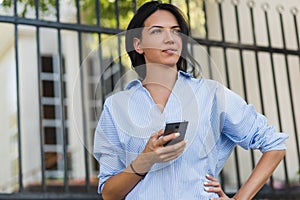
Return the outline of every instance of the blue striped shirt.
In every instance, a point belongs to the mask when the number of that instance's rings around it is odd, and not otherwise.
[[[185,137],[188,141],[187,147],[181,156],[174,160],[166,163],[156,163],[144,179],[139,182],[126,197],[126,199],[135,200],[151,199],[180,200],[209,199],[218,195],[206,192],[203,185],[206,180],[204,175],[208,174],[217,177],[236,144],[245,149],[258,149],[262,152],[285,149],[284,141],[288,136],[283,133],[278,133],[273,126],[268,126],[266,118],[262,115],[256,112],[253,106],[248,104],[239,96],[216,81],[204,79],[196,79],[180,70],[177,80],[163,112],[156,106],[148,91],[144,88],[139,80],[134,80],[129,83],[126,90],[116,93],[106,99],[100,119],[95,133],[94,144],[94,154],[100,165],[99,182],[99,193],[101,193],[103,186],[108,178],[124,170],[143,150],[151,134],[165,127],[167,122],[189,121],[187,132]]]

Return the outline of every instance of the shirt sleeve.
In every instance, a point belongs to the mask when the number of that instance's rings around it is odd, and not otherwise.
[[[122,171],[125,167],[125,163],[124,158],[125,158],[124,151],[122,150],[118,135],[117,130],[110,112],[106,102],[104,108],[100,117],[97,127],[95,131],[94,140],[94,155],[100,166],[99,176],[99,183],[98,192],[101,193],[104,185],[107,179],[116,174]]]
[[[224,106],[224,122],[222,132],[231,140],[238,145],[245,149],[258,149],[263,153],[267,151],[274,150],[281,150],[286,149],[284,142],[288,137],[288,135],[284,133],[277,132],[274,126],[270,126],[268,125],[266,117],[255,110],[254,106],[245,102],[240,96],[228,89],[229,88],[224,87]]]

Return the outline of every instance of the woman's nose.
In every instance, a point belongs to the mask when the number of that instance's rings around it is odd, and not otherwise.
[[[167,43],[174,43],[174,36],[172,35],[172,31],[168,29],[165,30],[164,38],[164,42]]]

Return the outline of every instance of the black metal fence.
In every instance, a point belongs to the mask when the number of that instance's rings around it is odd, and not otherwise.
[[[54,20],[40,19],[43,1],[35,0],[31,7],[35,17],[26,17],[26,13],[20,11],[20,3],[24,9],[27,5],[16,0],[7,6],[12,10],[12,15],[0,14],[0,23],[11,24],[14,28],[14,42],[15,64],[16,74],[17,115],[18,173],[17,189],[11,193],[0,193],[0,199],[95,199],[100,198],[96,193],[97,183],[93,178],[97,176],[97,164],[83,144],[83,152],[84,179],[82,184],[73,184],[70,175],[69,142],[70,134],[67,112],[70,106],[66,103],[65,68],[66,57],[63,52],[62,31],[69,31],[76,34],[78,49],[78,63],[83,63],[85,59],[85,34],[96,35],[97,42],[101,43],[104,35],[116,35],[122,31],[122,14],[125,7],[133,13],[141,2],[134,0],[130,2],[117,0],[107,4],[100,1],[74,1],[75,14],[76,22],[61,22],[61,1],[52,1],[54,13]],[[169,2],[182,5],[195,32],[193,39],[206,48],[207,52],[219,68],[225,85],[239,93],[249,102],[255,104],[261,112],[267,116],[271,116],[279,131],[288,132],[290,136],[286,158],[282,161],[277,177],[270,180],[257,196],[258,199],[300,199],[299,179],[300,159],[299,141],[300,107],[299,88],[299,60],[300,52],[298,11],[297,7],[288,7],[285,11],[282,6],[272,6],[255,1],[199,1],[188,0]],[[22,156],[24,135],[21,128],[22,122],[20,96],[21,92],[20,77],[20,65],[23,61],[19,54],[19,30],[22,25],[31,27],[35,29],[36,56],[38,79],[39,112],[40,160],[40,183],[36,186],[24,185],[22,164],[24,161]],[[252,151],[246,157],[246,165],[241,157],[246,154],[236,147],[231,162],[235,170],[230,169],[230,173],[235,175],[229,178],[225,167],[221,175],[222,186],[228,194],[234,193],[245,180],[245,165],[250,166],[248,171],[254,168],[257,158],[256,153]],[[86,97],[85,86],[89,78],[84,71],[79,70],[80,93],[82,114],[83,143],[89,144],[95,125],[89,125],[91,118],[86,105],[91,104]],[[43,28],[55,30],[57,39],[57,53],[56,66],[49,71],[47,67],[46,57],[41,50],[41,32]],[[48,162],[48,155],[54,155],[55,161],[54,167],[57,171],[60,161],[62,165],[62,174],[58,179],[63,180],[57,184],[49,184],[51,168]],[[103,88],[102,97],[115,87],[114,77],[118,79],[124,71],[122,60],[119,59],[120,65],[111,65],[110,69],[117,67],[117,73],[111,71],[107,79],[101,82],[110,81],[111,89]],[[49,129],[54,131],[56,138],[54,143],[59,143],[61,149],[59,153],[49,153],[46,148]],[[106,26],[103,15],[112,16],[114,21],[112,26]],[[44,95],[50,86],[45,83],[50,80],[54,91],[52,96]],[[44,114],[48,112],[49,106],[55,106],[53,117],[47,118]],[[110,58],[105,57],[100,49],[98,56],[101,64]],[[90,24],[83,21],[84,17],[89,17],[90,12],[94,13]],[[198,24],[194,16],[200,13],[204,14]],[[208,70],[207,76],[215,79],[216,74]],[[120,55],[122,42],[120,37],[117,46]],[[113,13],[105,14],[105,9],[113,9]],[[84,11],[82,5],[93,5]],[[282,179],[278,187],[278,176]],[[58,74],[54,81],[53,74]],[[60,122],[53,126],[55,120]],[[248,40],[242,37],[247,34]],[[273,40],[280,41],[279,45]],[[236,66],[232,65],[234,59]],[[291,177],[297,178],[291,181]],[[102,69],[97,69],[104,73]]]

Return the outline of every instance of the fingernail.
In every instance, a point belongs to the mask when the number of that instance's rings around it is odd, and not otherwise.
[[[206,185],[209,183],[207,182],[202,183],[205,185]]]
[[[212,177],[208,174],[206,174],[206,177]]]
[[[177,137],[180,135],[179,131],[178,133],[177,131],[174,135]]]

